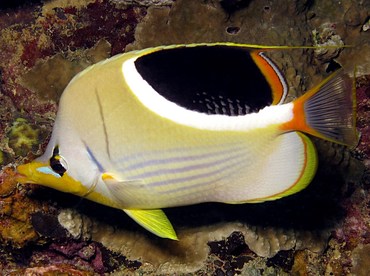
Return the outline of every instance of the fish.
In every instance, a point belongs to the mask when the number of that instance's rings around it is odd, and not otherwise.
[[[265,52],[295,48],[287,46],[266,46],[225,42],[160,46],[119,54],[89,67],[75,76],[64,90],[59,103],[58,110],[50,140],[43,155],[30,162],[17,167],[18,181],[23,184],[34,183],[79,196],[113,208],[120,209],[147,230],[160,237],[175,240],[179,238],[162,208],[191,205],[206,202],[218,202],[232,204],[255,203],[279,199],[296,193],[306,188],[314,177],[318,164],[316,149],[309,135],[353,147],[358,140],[355,124],[355,95],[351,78],[343,69],[334,72],[301,96],[290,102],[285,102],[289,90],[283,74]]]

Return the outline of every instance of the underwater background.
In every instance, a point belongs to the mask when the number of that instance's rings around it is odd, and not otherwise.
[[[1,275],[279,275],[370,275],[370,1],[256,0],[75,0],[17,1],[0,2],[0,267]],[[308,188],[297,194],[277,201],[258,204],[231,205],[210,203],[164,210],[178,232],[179,242],[160,239],[142,229],[122,212],[79,198],[35,185],[18,185],[14,177],[16,165],[30,161],[42,154],[50,136],[61,93],[74,75],[88,66],[118,53],[159,45],[224,41],[265,45],[346,45],[351,47],[339,49],[300,49],[272,52],[268,53],[284,74],[290,87],[287,103],[303,93],[339,67],[355,72],[357,100],[357,122],[361,137],[358,147],[353,150],[314,138],[320,160],[317,175]]]

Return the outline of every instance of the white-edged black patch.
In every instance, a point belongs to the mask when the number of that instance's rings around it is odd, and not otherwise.
[[[264,76],[251,57],[250,49],[233,46],[217,45],[207,46],[203,45],[194,47],[183,47],[168,49],[164,49],[139,57],[135,62],[135,67],[144,80],[166,99],[186,109],[208,114],[217,114],[235,116],[256,112],[272,103],[273,99],[272,90]]]

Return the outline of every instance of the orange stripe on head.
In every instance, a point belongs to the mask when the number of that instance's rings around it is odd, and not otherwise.
[[[275,64],[271,60],[264,56],[262,51],[258,50],[251,52],[251,56],[256,65],[257,65],[266,79],[270,86],[272,90],[273,96],[273,100],[272,105],[276,105],[282,103],[286,97],[287,91],[287,85],[284,78]]]

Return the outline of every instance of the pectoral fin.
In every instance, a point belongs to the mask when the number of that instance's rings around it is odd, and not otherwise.
[[[113,174],[107,173],[102,174],[102,179],[106,185],[111,194],[122,206],[123,207],[138,200],[138,195],[141,196],[140,192],[143,188],[141,187],[145,186],[143,180],[122,180]]]
[[[156,235],[162,238],[166,238],[174,240],[178,240],[177,236],[174,230],[172,225],[165,214],[161,209],[147,210],[123,209],[123,211],[139,224],[146,229]]]

